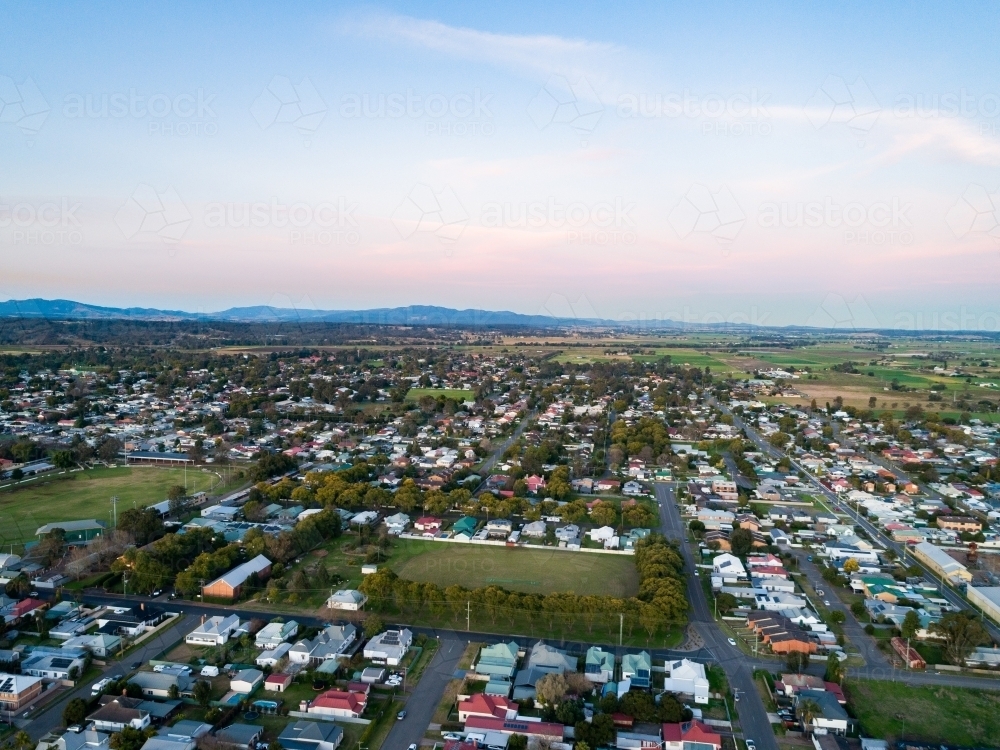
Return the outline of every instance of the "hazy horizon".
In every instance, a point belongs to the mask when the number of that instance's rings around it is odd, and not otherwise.
[[[15,1],[0,11],[0,239],[5,252],[0,299],[61,298],[99,305],[211,312],[252,305],[332,310],[429,305],[584,318],[990,331],[1000,330],[995,280],[1000,259],[1000,100],[992,58],[998,8],[984,3],[954,8],[896,3],[808,9],[792,3],[668,9],[649,2],[617,7],[515,4],[502,11],[451,3],[240,5],[33,6]]]

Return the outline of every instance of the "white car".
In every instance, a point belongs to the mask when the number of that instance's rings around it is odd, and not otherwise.
[[[747,749],[748,750],[756,750],[755,744],[753,740],[751,739],[746,739],[745,742]]]
[[[727,639],[729,644],[732,646],[736,647],[737,643],[735,639],[731,637]]]
[[[831,605],[829,600],[824,600],[824,606],[828,607],[832,606]]]

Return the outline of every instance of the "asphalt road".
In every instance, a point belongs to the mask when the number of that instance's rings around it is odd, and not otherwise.
[[[752,674],[753,666],[738,648],[729,644],[728,639],[716,622],[713,617],[699,578],[695,573],[695,562],[685,539],[685,530],[672,487],[664,483],[656,483],[655,488],[656,496],[659,501],[662,531],[667,538],[679,541],[688,575],[688,595],[691,606],[690,619],[717,663],[723,667],[731,688],[739,691],[740,699],[736,706],[744,739],[752,739],[761,750],[778,750],[766,709],[754,683]]]
[[[183,637],[197,625],[198,619],[191,614],[181,617],[174,625],[143,643],[141,647],[126,655],[124,660],[113,659],[101,670],[101,677],[113,674],[127,675],[131,670],[127,667],[133,662],[140,661],[145,662],[154,657],[166,648]],[[50,731],[55,731],[63,726],[62,714],[65,707],[73,699],[79,697],[86,699],[91,698],[91,686],[101,678],[95,678],[68,691],[56,700],[46,705],[39,714],[26,723],[16,719],[18,726],[25,729],[35,742]]]
[[[468,641],[454,638],[441,639],[439,648],[414,690],[410,694],[405,704],[406,718],[397,722],[390,732],[384,744],[386,750],[405,750],[411,743],[419,746],[448,683],[453,678],[460,658]]]
[[[823,579],[823,575],[815,564],[810,562],[806,553],[784,545],[785,552],[791,552],[799,560],[799,570],[803,572],[817,594],[822,591],[821,601],[827,601],[831,603],[827,609],[844,613],[844,637],[857,648],[858,652],[865,661],[865,667],[872,669],[892,670],[892,665],[886,655],[879,651],[874,638],[867,634],[850,609],[841,600],[833,590],[833,586]]]

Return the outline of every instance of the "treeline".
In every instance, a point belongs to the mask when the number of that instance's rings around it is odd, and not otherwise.
[[[425,609],[432,619],[439,619],[449,614],[456,623],[472,610],[484,614],[495,624],[498,619],[507,620],[512,627],[516,621],[538,622],[552,630],[557,622],[564,625],[582,622],[591,634],[596,624],[607,630],[624,625],[630,632],[637,623],[652,637],[660,628],[679,626],[686,621],[688,608],[681,556],[676,547],[659,535],[652,535],[637,544],[634,559],[640,582],[638,595],[626,598],[558,592],[545,595],[510,591],[498,586],[470,589],[457,585],[443,588],[434,583],[419,583],[400,578],[391,569],[383,568],[364,578],[360,588],[369,598],[369,609],[417,618]]]

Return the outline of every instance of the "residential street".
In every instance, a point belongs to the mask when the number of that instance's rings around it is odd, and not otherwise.
[[[64,708],[73,698],[80,697],[87,699],[91,696],[91,686],[102,677],[113,674],[125,675],[129,673],[128,665],[137,661],[146,661],[154,657],[170,645],[179,640],[197,625],[198,618],[189,614],[180,618],[175,624],[156,636],[143,643],[141,647],[131,653],[127,653],[123,660],[113,659],[102,669],[101,677],[95,677],[64,693],[61,697],[45,706],[42,712],[25,721],[19,719],[16,723],[20,727],[26,729],[31,738],[36,741],[47,733],[63,726],[62,716]]]
[[[739,691],[740,701],[736,704],[744,739],[752,739],[761,750],[777,750],[778,746],[762,700],[754,684],[752,675],[753,667],[738,648],[729,644],[726,636],[713,618],[699,578],[695,574],[695,562],[686,543],[684,525],[677,507],[673,487],[665,483],[655,483],[655,490],[660,506],[661,528],[666,538],[679,541],[688,575],[688,595],[691,606],[690,619],[703,639],[714,660],[722,666],[732,688]]]
[[[412,743],[419,746],[448,683],[453,679],[460,658],[468,642],[452,637],[441,639],[439,648],[415,689],[410,693],[405,706],[407,713],[406,719],[397,722],[389,734],[383,746],[388,750],[392,748],[406,748]]]

